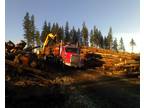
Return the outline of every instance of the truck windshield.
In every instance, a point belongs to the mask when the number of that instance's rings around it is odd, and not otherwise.
[[[79,49],[77,48],[66,48],[66,52],[77,53],[79,53]]]

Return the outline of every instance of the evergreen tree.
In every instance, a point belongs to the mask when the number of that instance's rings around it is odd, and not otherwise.
[[[70,42],[70,41],[69,28],[69,24],[67,20],[65,27],[65,42]]]
[[[51,31],[53,34],[57,34],[59,29],[59,27],[58,23],[53,23],[53,25]]]
[[[112,28],[110,26],[107,38],[108,44],[108,49],[110,49],[111,51],[112,47],[113,38],[112,35]]]
[[[85,46],[89,45],[88,44],[88,29],[85,24],[85,21],[83,24],[82,31],[83,41]]]
[[[103,47],[106,49],[108,49],[108,40],[106,36],[105,36],[103,41],[104,43],[103,42]]]
[[[94,31],[93,38],[94,46],[99,47],[99,33],[97,28],[96,27],[95,25],[94,27]]]
[[[36,31],[35,40],[36,38],[36,45],[39,46],[41,45],[40,36],[40,35],[39,31]]]
[[[48,26],[46,21],[45,21],[42,29],[41,36],[41,41],[44,42],[47,36],[50,32],[50,28]]]
[[[130,42],[130,46],[132,47],[132,52],[133,54],[133,49],[135,45],[136,47],[136,44],[133,38],[132,38]]]
[[[96,27],[95,25],[93,30],[91,30],[90,37],[91,37],[90,40],[92,46],[103,48],[104,46],[104,41],[101,31],[96,28]]]
[[[112,48],[114,51],[118,51],[118,45],[116,37],[114,41],[113,40],[113,44]]]
[[[94,35],[93,30],[91,30],[90,35],[90,41],[92,48],[94,45]]]
[[[59,42],[64,39],[64,30],[63,25],[61,28],[60,26],[57,34],[57,38],[56,36],[57,39],[57,42]]]
[[[70,37],[71,42],[70,40],[71,43],[72,41],[72,39],[74,34],[74,30],[72,28],[69,33]]]
[[[51,32],[54,36],[56,33],[57,36],[57,38],[56,36],[54,40],[51,38],[49,38],[48,45],[54,45],[59,37],[59,35],[57,33],[58,33],[58,29],[59,29],[58,23],[53,23],[51,30]]]
[[[51,29],[51,33],[54,34],[56,33],[56,24],[54,22]]]
[[[30,20],[31,24],[31,28],[30,26],[31,30],[31,39],[32,37],[31,41],[32,40],[31,44],[34,48],[35,44],[35,28],[34,15],[31,16],[31,22]]]
[[[79,27],[77,31],[78,43],[80,45],[82,45],[82,37],[80,28]]]
[[[99,40],[98,44],[99,42],[99,47],[102,48],[103,48],[103,37],[101,31],[99,29],[98,34],[98,42]]]
[[[71,40],[72,38],[72,43],[76,44],[78,42],[78,38],[77,33],[74,27],[74,25],[72,30],[70,31],[72,31],[71,38],[72,36]]]
[[[123,39],[122,36],[119,43],[119,50],[124,52],[125,50]]]
[[[48,26],[47,28],[48,30],[47,29],[48,33],[51,33],[51,23],[49,21]]]
[[[24,18],[23,22],[24,36],[25,40],[26,39],[28,47],[29,46],[30,46],[32,42],[31,31],[31,23],[29,13],[27,12]]]

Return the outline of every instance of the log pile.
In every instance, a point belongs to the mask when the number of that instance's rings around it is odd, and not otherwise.
[[[105,63],[102,66],[103,70],[110,75],[122,73],[129,74],[127,75],[136,74],[138,78],[140,74],[140,55],[138,54],[134,54],[133,52],[133,54],[125,52],[117,52],[109,50],[100,49],[91,47],[87,48],[84,48],[84,50],[82,50],[84,54],[85,55],[89,53],[97,54],[101,55],[102,59],[101,60]]]
[[[57,79],[51,80],[50,77],[55,73],[59,73],[57,72],[49,72],[52,70],[48,69],[48,72],[46,68],[47,66],[49,68],[47,65],[53,65],[51,64],[46,64],[46,66],[44,61],[39,59],[32,54],[31,48],[24,49],[25,44],[22,42],[24,44],[18,44],[21,46],[19,50],[14,53],[12,50],[16,46],[11,42],[7,43],[6,51],[7,49],[6,55],[9,58],[15,58],[13,59],[7,59],[7,57],[5,61],[6,67],[6,81],[8,81],[12,79],[10,78],[17,77],[23,77],[24,75],[27,77],[31,76],[29,81],[28,79],[26,83],[26,84],[31,83],[35,83],[35,81],[30,81],[32,77],[37,81],[41,83],[38,84],[42,85],[46,85],[54,83],[54,82],[57,83],[61,84],[63,82],[67,82],[64,84],[68,84],[68,82],[72,82],[73,82],[71,78],[67,81],[68,79],[66,78],[61,78],[63,79],[57,77]],[[113,75],[117,74],[124,73],[128,75],[136,75],[136,77],[139,77],[140,73],[140,58],[139,54],[120,53],[102,49],[87,47],[82,47],[81,50],[80,56],[83,61],[85,69],[93,68],[97,67],[97,69],[103,70],[103,72],[110,76]],[[17,82],[16,85],[19,85],[23,84],[24,80],[22,82],[20,81]],[[28,58],[26,57],[24,52],[29,52],[28,54]],[[37,64],[35,64],[33,64],[32,60],[35,60]],[[9,73],[15,74],[11,77],[10,75],[9,77]],[[57,64],[56,66],[53,68],[57,68]],[[30,59],[30,58],[35,58],[31,60]],[[39,67],[37,69],[36,65]],[[28,62],[32,61],[31,62],[31,63]],[[51,74],[48,73],[53,73]],[[19,56],[20,54],[20,58]]]

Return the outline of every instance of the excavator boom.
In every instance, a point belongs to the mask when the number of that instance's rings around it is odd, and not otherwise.
[[[54,36],[52,33],[48,34],[43,45],[43,51],[44,49],[47,44],[49,40],[49,37],[53,39],[57,36],[55,34]]]

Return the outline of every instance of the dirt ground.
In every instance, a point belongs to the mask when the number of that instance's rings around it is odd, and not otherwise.
[[[85,65],[82,69],[77,68],[73,68],[65,66],[61,66],[57,64],[48,64],[44,70],[38,70],[42,68],[40,67],[35,71],[31,72],[28,67],[25,71],[21,66],[9,65],[12,63],[6,63],[5,68],[6,72],[5,81],[5,102],[6,108],[139,108],[140,106],[140,56],[135,54],[123,53],[111,52],[107,50],[88,48],[86,48],[87,52],[83,50],[83,54],[80,55],[85,57]]]
[[[84,70],[74,69],[67,67],[65,71],[65,73],[61,73],[54,76],[53,79],[49,80],[50,79],[45,78],[48,82],[46,83],[42,81],[34,79],[32,80],[31,76],[23,77],[20,79],[13,79],[10,81],[6,80],[6,108],[40,108],[139,108],[140,106],[140,83],[139,78],[133,77],[129,77],[123,74],[121,75],[113,75],[105,74],[105,72],[100,68],[96,68]]]

